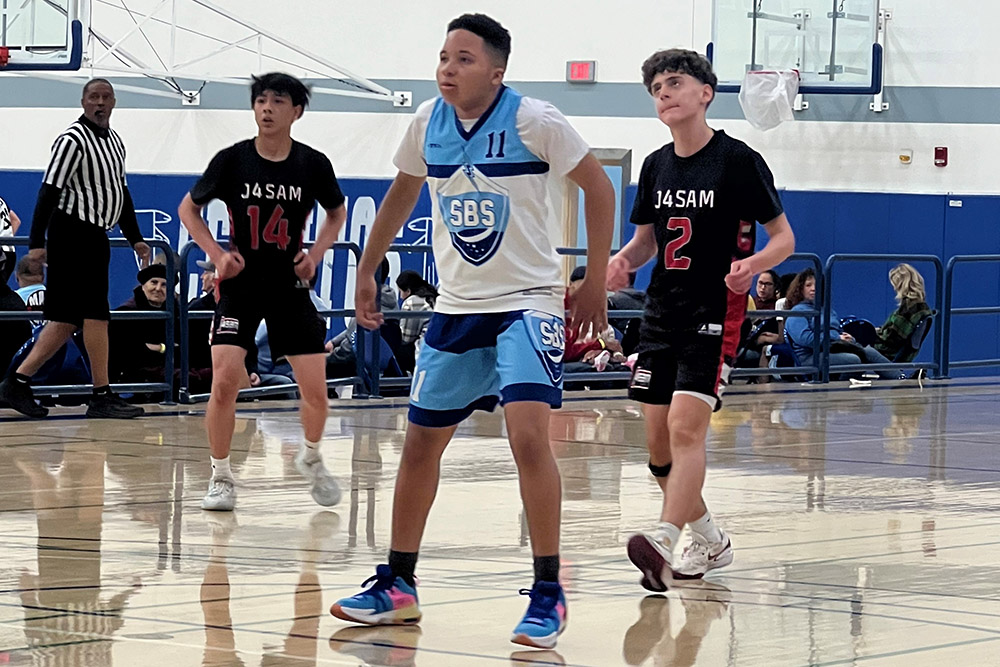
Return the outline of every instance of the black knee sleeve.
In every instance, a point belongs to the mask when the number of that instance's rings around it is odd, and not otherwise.
[[[654,477],[663,478],[668,477],[672,464],[668,462],[666,465],[660,466],[655,465],[650,461],[648,465],[650,471]]]

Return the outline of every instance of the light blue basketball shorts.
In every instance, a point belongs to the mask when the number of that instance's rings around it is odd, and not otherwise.
[[[562,406],[562,376],[565,330],[563,319],[540,311],[526,310],[502,313],[455,315],[435,313],[430,320],[420,352],[411,387],[409,419],[414,424],[430,427],[444,427],[456,425],[477,410],[491,411],[499,404],[529,401],[546,403],[555,409]]]

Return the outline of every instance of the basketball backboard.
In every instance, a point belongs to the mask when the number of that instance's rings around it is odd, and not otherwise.
[[[799,93],[820,94],[875,94],[881,89],[882,47],[878,44],[879,0],[713,0],[713,39],[707,51],[719,79],[719,91],[737,92],[748,70],[798,70],[800,77]]]
[[[82,24],[78,16],[79,0],[4,0],[0,5],[0,71],[49,70],[78,70],[81,64],[83,47]]]

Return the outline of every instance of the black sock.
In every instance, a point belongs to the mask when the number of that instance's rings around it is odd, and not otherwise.
[[[560,563],[560,559],[558,554],[549,556],[534,557],[533,561],[534,565],[535,581],[536,583],[540,581],[553,582],[558,583],[558,578]]]
[[[414,572],[418,557],[418,552],[401,552],[390,549],[388,560],[388,564],[394,575],[402,578],[410,586],[414,586]]]
[[[95,396],[106,395],[110,395],[111,393],[110,385],[105,385],[93,388],[93,395]]]
[[[14,372],[12,378],[13,376],[14,381],[25,385],[29,385],[31,380],[30,376]]]

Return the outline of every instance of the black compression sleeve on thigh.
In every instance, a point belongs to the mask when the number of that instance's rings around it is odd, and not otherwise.
[[[672,463],[667,463],[666,465],[660,466],[655,465],[650,461],[648,465],[649,469],[654,477],[664,478],[668,476],[672,465]]]

